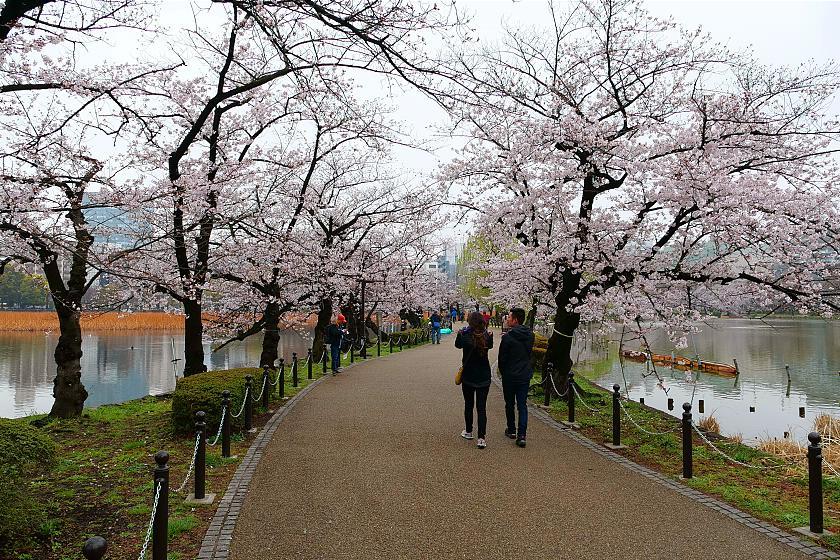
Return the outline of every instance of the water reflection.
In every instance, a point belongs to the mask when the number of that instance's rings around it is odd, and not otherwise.
[[[167,393],[174,389],[176,373],[182,371],[183,361],[173,362],[173,358],[183,359],[183,341],[181,332],[155,332],[88,333],[83,338],[82,380],[89,393],[85,406],[94,406],[125,401],[151,394]],[[58,338],[55,334],[0,332],[0,417],[17,417],[49,411],[52,404],[52,384],[55,373],[53,354]],[[252,366],[258,363],[261,350],[261,337],[253,337],[243,342],[236,342],[215,353],[210,352],[210,343],[205,344],[205,359],[210,370]],[[293,351],[304,357],[310,342],[292,330],[281,333],[280,354],[289,362]]]
[[[799,319],[762,321],[727,319],[713,321],[703,327],[703,332],[690,338],[688,349],[675,349],[662,330],[647,336],[653,353],[669,354],[673,351],[687,357],[730,363],[737,359],[741,374],[737,380],[705,373],[693,374],[661,366],[652,373],[648,365],[626,360],[622,371],[616,342],[602,346],[587,344],[581,348],[581,358],[594,370],[596,382],[607,388],[618,382],[634,401],[643,396],[648,404],[680,418],[682,402],[693,402],[695,418],[713,414],[726,434],[741,434],[747,442],[766,437],[783,437],[785,431],[803,442],[818,413],[840,414],[840,346],[834,344],[840,334],[840,324],[821,320]],[[667,411],[667,398],[674,398],[674,410]],[[705,406],[705,413],[700,415],[697,411],[701,398]],[[790,389],[788,394],[786,364],[790,366]],[[799,407],[805,407],[805,418],[799,418]],[[639,345],[625,344],[625,349],[637,349]]]

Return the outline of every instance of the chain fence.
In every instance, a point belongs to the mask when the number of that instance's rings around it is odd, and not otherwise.
[[[623,401],[619,400],[620,407],[624,413],[634,426],[641,431],[646,434],[656,436],[660,436],[670,434],[677,430],[674,428],[666,431],[660,432],[656,432],[650,431],[644,428],[636,421],[625,407]]]
[[[244,410],[246,402],[249,397],[250,393],[250,388],[246,387],[245,395],[244,396],[240,410],[237,414],[231,414],[232,419],[233,418],[239,418],[242,414]]]
[[[138,557],[138,560],[144,560],[147,550],[151,540],[153,530],[153,526],[159,500],[162,483],[158,481],[157,484],[150,518],[144,542]]]
[[[223,406],[218,430],[214,440],[212,443],[207,442],[209,446],[215,446],[218,442],[221,435],[224,424],[225,417],[227,413],[227,406]]]
[[[195,465],[198,450],[200,443],[201,435],[200,433],[196,435],[196,439],[193,453],[189,468],[186,476],[183,482],[177,489],[174,493],[181,493],[184,489],[189,481],[192,475]]]

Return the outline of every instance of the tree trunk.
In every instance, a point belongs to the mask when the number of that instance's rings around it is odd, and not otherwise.
[[[54,300],[59,320],[60,337],[54,353],[54,357],[57,367],[53,395],[55,400],[50,413],[50,417],[65,418],[70,418],[80,416],[88,393],[81,381],[81,371],[80,360],[82,356],[82,339],[80,321],[80,310],[76,309],[69,309],[63,301]]]
[[[278,357],[278,346],[280,338],[278,326],[280,317],[280,307],[278,303],[274,301],[270,301],[266,306],[264,313],[264,335],[259,365],[261,368],[267,366],[273,368]]]
[[[332,315],[332,300],[328,298],[324,298],[321,302],[316,326],[314,331],[313,344],[313,359],[321,358],[326,347],[325,340],[326,330],[331,321]]]
[[[185,326],[184,339],[185,347],[184,354],[185,362],[183,375],[185,377],[207,371],[204,361],[203,338],[203,325],[201,313],[201,303],[194,300],[184,300],[183,304],[185,313]]]
[[[533,330],[537,311],[537,306],[533,303],[528,312],[526,319],[526,325]]]

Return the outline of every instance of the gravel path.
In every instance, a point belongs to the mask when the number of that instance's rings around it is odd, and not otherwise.
[[[759,559],[805,558],[797,552],[596,454],[531,417],[527,449],[520,449],[503,437],[504,413],[500,390],[492,386],[488,406],[488,447],[484,451],[457,436],[463,427],[462,398],[452,379],[459,359],[450,335],[438,346],[426,346],[357,366],[319,386],[292,410],[266,448],[234,531],[231,553],[232,559],[507,559],[540,558],[596,559],[615,558],[707,559],[722,558]]]

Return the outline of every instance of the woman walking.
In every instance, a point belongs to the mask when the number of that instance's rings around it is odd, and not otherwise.
[[[477,409],[477,447],[481,449],[486,448],[486,403],[491,381],[491,373],[488,355],[488,350],[493,347],[492,333],[487,332],[487,325],[481,313],[473,311],[468,318],[468,326],[458,332],[455,342],[455,347],[463,350],[462,358],[463,372],[461,382],[465,405],[464,409],[465,429],[460,435],[466,439],[473,439],[473,409]]]

